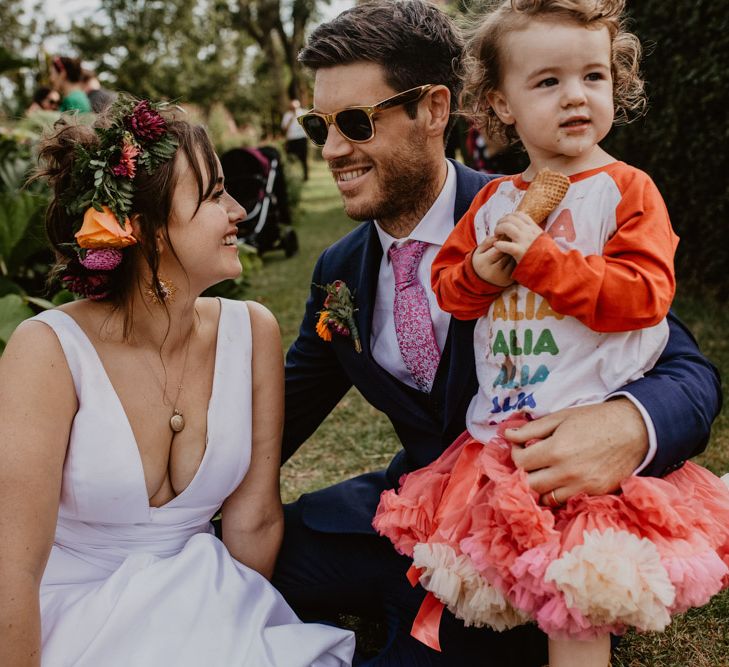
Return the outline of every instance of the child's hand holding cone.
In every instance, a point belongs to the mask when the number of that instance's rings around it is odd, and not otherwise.
[[[495,247],[512,256],[518,263],[531,245],[542,233],[542,228],[548,217],[563,199],[569,187],[570,182],[568,177],[558,172],[544,168],[537,173],[513,214],[506,214],[497,224],[495,230],[497,241]]]
[[[497,224],[495,238],[488,238],[476,248],[472,257],[473,268],[482,279],[495,285],[506,286],[512,282],[511,275],[516,262],[521,259],[530,245],[542,232],[533,225],[543,226],[550,213],[555,209],[565,196],[570,184],[569,177],[544,167],[536,175],[513,214],[506,215]]]

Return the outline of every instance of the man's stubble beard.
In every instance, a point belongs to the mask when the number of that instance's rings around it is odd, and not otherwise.
[[[410,131],[401,153],[393,156],[387,163],[379,161],[376,165],[379,187],[375,194],[376,200],[353,207],[344,199],[345,211],[350,218],[360,221],[375,219],[386,232],[397,238],[407,236],[415,227],[432,205],[437,197],[439,189],[438,177],[440,165],[434,164],[423,137],[414,126]]]

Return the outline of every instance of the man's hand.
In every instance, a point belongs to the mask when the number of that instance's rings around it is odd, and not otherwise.
[[[515,444],[511,451],[514,463],[528,472],[529,485],[542,496],[542,503],[548,505],[562,504],[573,495],[583,492],[593,495],[607,494],[618,488],[621,481],[630,476],[643,460],[648,450],[648,434],[640,411],[626,398],[619,398],[604,403],[565,409],[528,423],[520,428],[506,430],[505,437]],[[532,439],[542,439],[537,443],[523,448],[524,443]]]
[[[498,222],[493,232],[498,239],[494,245],[496,249],[513,257],[517,263],[521,260],[531,245],[543,232],[530,216],[521,212],[516,212],[503,216]]]
[[[481,279],[493,285],[501,287],[506,287],[510,285],[514,282],[511,275],[515,266],[514,260],[508,255],[496,249],[494,245],[496,239],[493,237],[488,237],[475,248],[472,257],[472,261],[473,269]]]

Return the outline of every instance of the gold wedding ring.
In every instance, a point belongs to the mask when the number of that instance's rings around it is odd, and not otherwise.
[[[558,500],[555,493],[555,489],[552,489],[549,493],[542,496],[542,503],[547,506],[551,508],[556,508],[561,506],[561,504]]]

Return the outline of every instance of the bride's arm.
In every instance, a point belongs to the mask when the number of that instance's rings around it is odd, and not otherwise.
[[[41,633],[40,627],[39,587],[53,541],[59,502],[63,464],[72,421],[77,409],[77,401],[73,381],[58,340],[50,328],[40,322],[26,322],[15,331],[0,360],[0,665],[11,667],[39,666],[40,662]]]
[[[283,414],[283,357],[278,325],[272,314],[259,304],[248,302],[252,331],[252,375],[253,431],[251,463],[247,474],[239,486],[224,503],[222,510],[223,541],[233,557],[267,577],[271,577],[283,533],[283,516],[280,496],[279,475]]]

